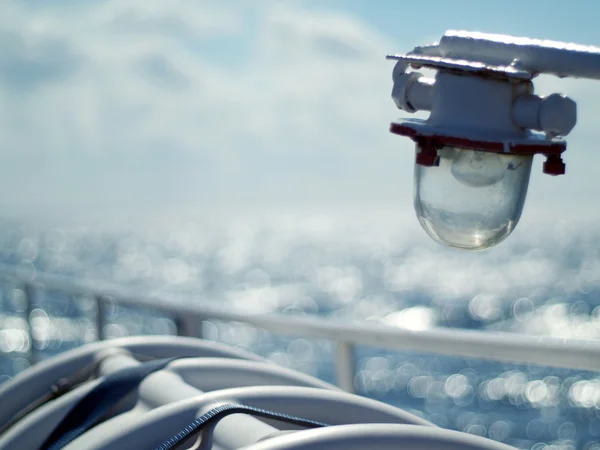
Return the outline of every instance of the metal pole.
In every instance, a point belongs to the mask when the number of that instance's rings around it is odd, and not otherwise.
[[[94,297],[96,302],[96,333],[97,339],[101,341],[105,339],[104,330],[106,323],[106,303],[103,295],[97,293]]]
[[[33,283],[25,283],[23,287],[25,302],[25,308],[24,312],[29,344],[28,354],[27,358],[30,364],[33,365],[38,362],[39,355],[35,347],[32,324],[31,323],[31,314],[34,308],[34,303],[37,290]]]
[[[202,322],[198,316],[190,314],[178,314],[175,318],[176,331],[178,336],[182,336],[202,338],[202,333],[201,326]]]
[[[336,341],[335,353],[336,377],[338,386],[348,392],[355,393],[355,387],[354,383],[355,373],[355,352],[354,345],[347,341]]]

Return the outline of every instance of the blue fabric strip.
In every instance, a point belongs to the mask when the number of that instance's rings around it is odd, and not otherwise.
[[[60,450],[81,435],[97,424],[102,417],[113,407],[135,389],[146,376],[163,368],[177,358],[169,358],[150,361],[134,367],[124,369],[106,376],[94,389],[76,403],[43,444],[40,450]]]

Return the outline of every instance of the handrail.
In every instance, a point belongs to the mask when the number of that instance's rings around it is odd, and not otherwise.
[[[349,391],[354,391],[354,346],[361,345],[392,350],[417,351],[442,355],[574,369],[600,371],[600,341],[556,338],[512,333],[448,329],[438,328],[416,331],[398,328],[372,321],[342,321],[316,317],[296,316],[273,313],[251,315],[207,304],[184,303],[180,301],[169,301],[151,296],[138,296],[128,293],[126,289],[103,285],[92,286],[68,281],[59,277],[38,273],[33,282],[13,272],[0,268],[0,280],[21,284],[26,292],[27,310],[31,309],[32,297],[36,289],[74,294],[88,294],[95,298],[98,310],[97,335],[102,340],[102,329],[105,321],[104,308],[107,297],[114,297],[122,306],[150,309],[174,317],[179,335],[201,337],[201,322],[212,319],[245,323],[279,335],[289,335],[311,338],[324,338],[336,344],[336,372],[339,386]],[[35,354],[30,357],[35,362]]]

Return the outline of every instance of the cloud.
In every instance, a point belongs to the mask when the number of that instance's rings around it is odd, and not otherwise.
[[[216,3],[178,2],[176,9],[168,2],[105,1],[63,16],[61,9],[43,11],[26,18],[26,7],[15,7],[21,14],[12,31],[13,39],[30,42],[40,58],[31,60],[51,76],[63,78],[63,87],[52,86],[35,98],[38,105],[60,93],[64,102],[79,112],[82,100],[89,105],[88,127],[112,129],[127,147],[132,149],[163,136],[175,144],[174,150],[205,151],[218,154],[224,146],[239,147],[239,139],[247,135],[268,139],[297,133],[302,136],[318,135],[326,127],[322,122],[351,118],[362,123],[364,103],[374,91],[364,82],[379,74],[370,64],[381,59],[385,41],[351,18],[300,11],[301,16],[290,6],[256,6],[253,15],[257,31],[247,31],[243,24],[244,10],[237,12],[234,5],[228,13],[213,8]],[[205,41],[224,36],[235,35],[234,45],[246,39],[254,43],[247,49],[248,54],[233,68],[224,69],[218,64],[223,54],[201,57]],[[66,77],[76,72],[69,48],[75,48],[87,58],[86,70],[79,70],[75,79]],[[15,62],[27,60],[27,47],[6,42],[13,50]],[[60,121],[64,112],[58,110],[56,116],[30,117],[32,127],[42,127],[37,121]],[[9,90],[26,78],[13,76],[4,87]],[[99,138],[88,130],[86,145],[95,147]],[[69,125],[76,132],[87,127],[77,120]],[[173,92],[164,88],[187,85],[186,92]],[[125,131],[134,129],[141,142],[128,142],[133,138]],[[280,150],[282,146],[269,145],[267,149]],[[52,144],[52,140],[42,140],[41,144]],[[222,53],[232,50],[225,44]],[[143,119],[143,130],[137,129]]]
[[[181,71],[176,68],[162,55],[150,55],[140,59],[137,64],[143,77],[148,79],[148,80],[166,88],[182,89],[189,86],[189,80]]]
[[[83,62],[83,57],[75,52],[65,40],[57,38],[43,39],[37,38],[26,40],[25,37],[13,31],[0,32],[0,47],[5,49],[0,57],[0,78],[4,84],[14,89],[21,90],[31,90],[42,84],[62,81],[75,73]]]
[[[192,198],[209,191],[223,199],[252,196],[256,202],[290,198],[302,199],[309,190],[309,202],[324,188],[335,203],[344,197],[362,195],[353,179],[387,166],[386,157],[397,154],[386,131],[393,105],[389,102],[389,64],[382,58],[390,43],[354,17],[337,13],[311,11],[293,3],[257,2],[251,6],[239,1],[224,6],[219,2],[103,1],[74,5],[63,1],[53,7],[14,1],[5,6],[5,26],[0,43],[4,56],[0,93],[9,100],[0,104],[0,153],[4,168],[29,166],[21,181],[35,185],[19,192],[24,202],[33,202],[37,190],[42,198],[50,190],[68,206],[79,177],[76,172],[108,171],[98,178],[111,179],[123,160],[154,158],[157,152],[171,161],[164,169],[184,173],[174,201],[184,200],[186,190]],[[146,183],[139,170],[153,170],[153,162],[145,160],[120,183],[125,198],[137,183]],[[144,185],[151,201],[163,187]],[[50,185],[41,185],[50,181],[55,165],[64,165]],[[389,148],[375,157],[370,148]],[[194,177],[186,174],[200,161]]]
[[[411,214],[413,143],[387,133],[389,122],[400,115],[390,99],[392,65],[382,58],[387,52],[404,49],[405,45],[395,44],[356,16],[337,11],[318,10],[300,2],[259,1],[255,2],[110,0],[43,2],[10,0],[3,4],[0,46],[0,191],[12,194],[0,198],[0,207],[45,207],[75,212],[108,207],[114,211],[171,208],[260,208],[266,205],[330,207],[344,205],[391,205]],[[545,180],[543,190],[557,185]]]

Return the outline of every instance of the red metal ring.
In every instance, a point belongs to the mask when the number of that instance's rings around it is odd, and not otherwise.
[[[542,142],[538,144],[514,143],[509,143],[507,148],[505,142],[476,140],[452,136],[447,136],[438,134],[430,135],[423,135],[410,126],[393,123],[390,126],[390,133],[408,137],[421,145],[429,141],[432,145],[460,147],[487,152],[507,154],[526,155],[544,154],[548,156],[553,155],[561,155],[566,149],[566,142]]]

